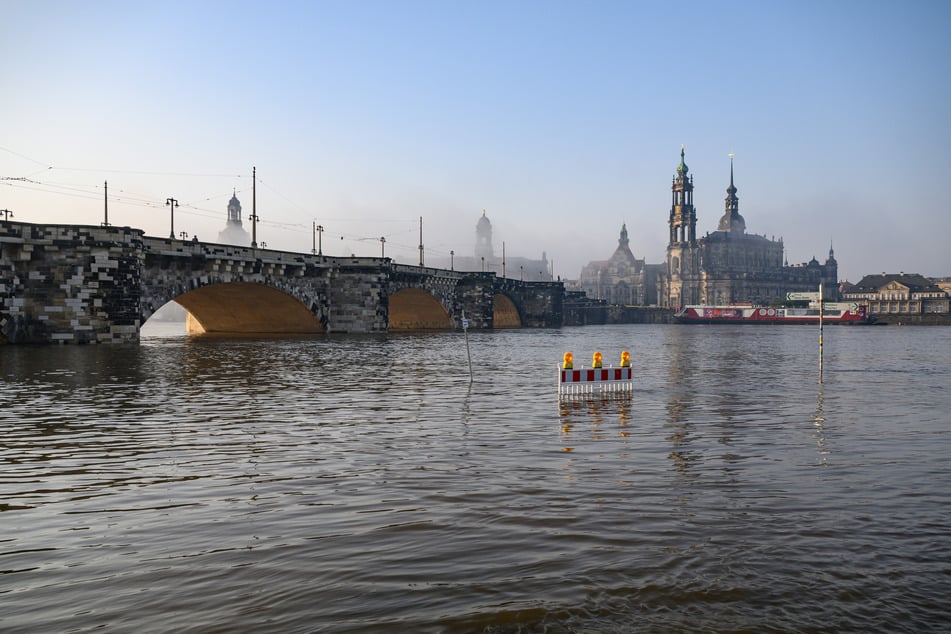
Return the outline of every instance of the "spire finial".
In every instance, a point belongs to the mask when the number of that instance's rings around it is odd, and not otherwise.
[[[677,172],[685,177],[688,171],[688,168],[685,162],[685,151],[683,143],[681,149],[681,161],[677,168]]]

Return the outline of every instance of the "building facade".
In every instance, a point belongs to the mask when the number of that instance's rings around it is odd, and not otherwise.
[[[746,221],[740,213],[731,158],[730,180],[725,201],[725,211],[719,221],[717,230],[698,238],[696,228],[698,215],[693,202],[693,179],[685,162],[684,148],[671,185],[671,206],[668,218],[669,234],[665,271],[658,283],[659,304],[672,308],[693,304],[725,304],[745,302],[764,304],[784,301],[787,292],[816,292],[822,283],[825,298],[837,298],[837,264],[831,246],[827,260],[821,264],[814,258],[806,264],[790,266],[784,262],[784,246],[782,240],[775,240],[746,232]]]
[[[867,310],[870,315],[898,315],[949,314],[949,295],[937,282],[918,274],[884,274],[866,276],[844,294],[844,300],[867,304]]]
[[[625,223],[621,229],[617,247],[609,259],[590,262],[583,267],[576,287],[584,291],[589,298],[602,300],[609,304],[622,305],[645,305],[656,302],[656,286],[649,277],[645,260],[636,258],[630,248],[627,228]],[[654,287],[653,302],[649,296],[648,287]]]

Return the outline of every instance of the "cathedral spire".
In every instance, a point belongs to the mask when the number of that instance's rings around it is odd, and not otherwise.
[[[730,180],[725,201],[725,211],[719,222],[718,231],[740,234],[745,233],[745,219],[740,215],[738,199],[736,195],[737,189],[734,183],[734,168],[733,163],[734,155],[731,151],[728,156],[730,157]]]

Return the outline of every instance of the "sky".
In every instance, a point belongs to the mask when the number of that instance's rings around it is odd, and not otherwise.
[[[665,261],[671,184],[683,145],[694,181],[698,236],[715,230],[723,212],[732,152],[740,207],[748,232],[783,240],[790,265],[825,258],[833,247],[841,279],[856,282],[867,274],[907,272],[951,277],[951,197],[947,191],[951,165],[951,3],[941,1],[637,2],[366,0],[289,2],[1,0],[0,43],[0,206],[22,222],[98,224],[104,220],[104,184],[108,182],[108,221],[165,237],[171,232],[168,198],[176,198],[175,232],[213,242],[226,222],[228,201],[235,191],[251,231],[252,168],[256,169],[257,240],[269,248],[310,252],[317,222],[325,255],[389,256],[399,262],[418,263],[420,218],[427,266],[475,252],[475,226],[484,209],[492,223],[495,253],[551,260],[556,275],[573,280],[588,261],[610,258],[625,223],[634,255],[654,265]]]

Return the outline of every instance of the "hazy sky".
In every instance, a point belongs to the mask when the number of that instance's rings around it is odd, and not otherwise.
[[[699,235],[715,230],[724,209],[731,151],[735,153],[736,186],[748,232],[784,239],[790,264],[825,258],[832,243],[842,280],[885,271],[951,276],[951,195],[951,2],[850,1],[725,2],[340,1],[284,2],[4,0],[0,33],[0,203],[23,222],[101,223],[104,180],[109,182],[109,221],[169,235],[168,197],[179,200],[174,230],[213,241],[225,224],[227,201],[237,189],[250,232],[252,165],[257,167],[258,240],[273,248],[310,251],[314,219],[324,226],[324,253],[379,256],[382,235],[390,258],[418,263],[418,221],[422,215],[427,264],[474,251],[476,223],[484,208],[493,224],[495,252],[536,258],[547,251],[558,276],[576,278],[586,261],[609,258],[626,221],[634,254],[654,264],[665,261],[671,182],[683,143],[694,180]]]

